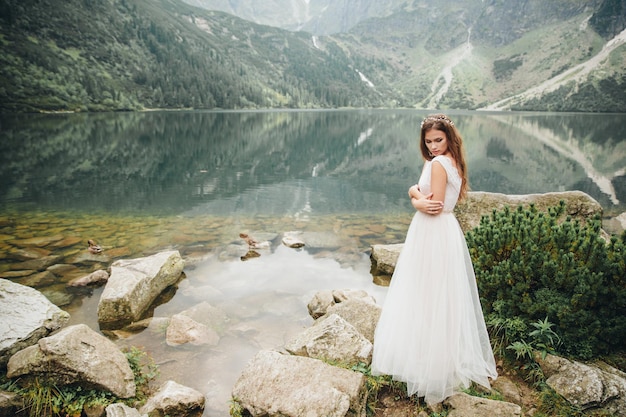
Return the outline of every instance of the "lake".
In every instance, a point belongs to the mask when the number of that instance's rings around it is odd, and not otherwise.
[[[151,325],[146,330],[103,332],[121,346],[141,346],[160,366],[161,376],[197,389],[207,396],[206,416],[227,415],[231,388],[248,360],[259,350],[279,347],[312,322],[306,306],[316,292],[325,289],[364,289],[382,303],[386,288],[371,282],[369,251],[371,244],[402,242],[413,212],[405,192],[417,181],[423,163],[418,150],[419,124],[428,112],[405,110],[343,110],[339,111],[146,112],[136,113],[0,115],[0,276],[35,287],[72,315],[70,324],[85,323],[98,331],[97,306],[102,287],[83,294],[65,289],[68,281],[110,264],[78,261],[90,238],[102,245],[109,261],[148,255],[162,250],[177,249],[186,260],[185,278],[154,310],[154,317],[167,317],[204,302],[220,310],[227,319],[218,346],[167,346],[162,325]],[[626,211],[626,115],[449,111],[464,138],[472,190],[516,194],[582,190],[602,204],[607,219]],[[19,270],[26,249],[59,256],[64,267],[35,273]],[[238,235],[241,231],[271,241],[271,248],[258,251],[261,256],[244,260],[247,249]],[[280,243],[286,232],[299,232],[307,244],[303,249],[290,249]]]

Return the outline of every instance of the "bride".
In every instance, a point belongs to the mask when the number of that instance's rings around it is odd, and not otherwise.
[[[404,245],[396,265],[375,333],[372,366],[372,375],[391,375],[395,380],[406,382],[408,396],[416,394],[430,405],[438,403],[459,390],[468,387],[472,381],[490,389],[490,379],[497,378],[496,366],[481,308],[472,264],[463,233],[453,213],[456,202],[466,196],[468,185],[462,138],[451,119],[442,113],[425,117],[421,126],[420,149],[425,162],[419,182],[409,189],[409,195],[416,212],[409,227]]]

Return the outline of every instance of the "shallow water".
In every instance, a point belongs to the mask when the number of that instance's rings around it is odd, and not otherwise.
[[[71,265],[65,276],[47,276],[37,283],[30,276],[27,283],[40,290],[71,315],[70,324],[85,323],[98,332],[97,307],[103,287],[90,290],[66,290],[67,281],[98,269],[106,269],[114,259],[138,257],[168,249],[178,249],[186,262],[183,278],[176,289],[169,292],[167,301],[154,309],[152,322],[146,329],[102,331],[121,347],[137,346],[148,352],[160,368],[160,380],[171,379],[205,393],[207,400],[205,415],[227,415],[231,389],[247,361],[261,349],[279,348],[312,322],[306,306],[317,291],[331,289],[363,289],[382,303],[386,288],[374,284],[370,272],[369,250],[372,244],[401,242],[411,214],[379,216],[355,215],[235,218],[199,215],[151,218],[108,216],[105,221],[98,216],[22,212],[0,217],[2,240],[0,247],[1,259],[10,259],[16,247],[37,248],[61,257],[56,265]],[[206,302],[225,316],[219,325],[220,341],[216,347],[185,345],[172,348],[165,343],[165,325],[162,319]],[[261,256],[242,260],[249,248],[237,235],[243,231],[271,241],[270,248],[256,250]],[[301,231],[301,237],[308,245],[300,249],[289,248],[281,243],[283,233]],[[105,249],[101,255],[88,255],[86,237],[97,239]],[[8,264],[4,264],[3,273],[10,272]],[[61,242],[75,242],[71,245],[65,247]],[[17,283],[24,278],[12,278]]]

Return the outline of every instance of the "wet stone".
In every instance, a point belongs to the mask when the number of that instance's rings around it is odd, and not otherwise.
[[[51,285],[57,282],[57,277],[52,273],[48,271],[44,271],[28,276],[13,280],[15,282],[27,286],[34,288],[42,287],[46,286]]]
[[[391,280],[391,276],[389,275],[374,275],[373,278],[373,283],[380,286],[387,287],[390,285]]]
[[[72,264],[76,264],[80,265],[85,264],[87,265],[97,263],[109,263],[111,258],[104,253],[96,254],[92,254],[86,251],[77,254],[75,258],[71,261]]]
[[[6,241],[13,240],[14,238],[14,236],[6,234],[0,234],[0,242],[4,242]]]
[[[63,239],[53,243],[51,246],[55,248],[64,248],[73,246],[81,242],[84,239],[82,239],[78,237],[67,237]]]
[[[379,224],[374,224],[369,226],[369,230],[374,233],[377,234],[384,234],[388,226]]]
[[[32,270],[9,270],[1,273],[0,274],[0,278],[11,279],[23,277],[32,275],[38,271]]]
[[[59,241],[63,239],[63,235],[53,235],[55,236],[34,237],[27,239],[14,240],[12,243],[17,246],[25,248],[26,247],[36,246],[37,247],[44,247],[49,245],[52,243]]]
[[[80,269],[73,265],[67,264],[54,264],[47,268],[47,270],[53,273],[58,276],[64,276],[72,273],[79,272],[80,272]]]
[[[107,249],[106,251],[106,255],[111,258],[117,258],[126,257],[132,254],[132,252],[130,248],[125,246],[123,247],[118,247],[111,249]]]
[[[23,249],[16,249],[10,250],[7,255],[7,259],[21,261],[26,261],[41,258],[50,255],[51,252],[48,250],[40,248],[25,248]]]
[[[59,307],[62,307],[71,304],[74,298],[74,296],[62,290],[52,290],[49,289],[41,291],[43,295],[54,304]]]
[[[46,269],[50,266],[57,263],[63,259],[63,257],[58,255],[50,255],[35,259],[34,259],[15,264],[11,267],[14,269],[19,270],[34,269],[32,270],[42,271]]]

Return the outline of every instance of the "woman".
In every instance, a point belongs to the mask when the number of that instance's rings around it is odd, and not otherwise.
[[[490,389],[490,378],[495,379],[497,375],[495,362],[480,304],[473,268],[463,233],[453,213],[457,201],[465,196],[468,189],[467,176],[462,139],[453,122],[445,114],[435,114],[425,118],[421,126],[420,149],[425,162],[419,182],[408,190],[412,205],[417,210],[410,225],[402,251],[398,259],[375,333],[372,367],[372,375],[391,375],[395,380],[406,382],[408,396],[416,394],[430,405],[438,403],[462,388],[467,388],[472,381]]]

